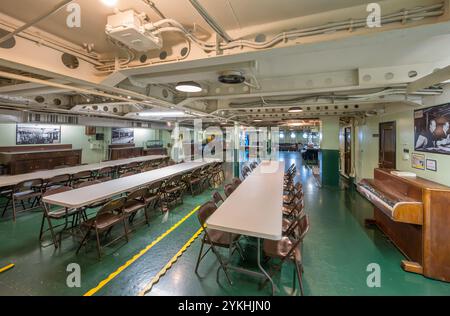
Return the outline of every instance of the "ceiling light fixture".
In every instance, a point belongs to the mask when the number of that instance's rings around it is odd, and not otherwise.
[[[138,113],[139,116],[146,117],[178,117],[187,115],[183,112],[179,111],[174,111],[172,112],[142,112]]]
[[[202,90],[201,86],[197,83],[193,81],[188,81],[184,82],[181,82],[177,84],[175,89],[178,91],[183,92],[190,93],[201,92]]]
[[[116,6],[118,1],[119,0],[101,0],[102,3],[107,6],[112,7]]]
[[[264,121],[260,119],[257,119],[253,120],[253,122],[260,122]]]
[[[298,113],[303,112],[303,109],[299,107],[293,107],[289,109],[288,112],[291,113]]]

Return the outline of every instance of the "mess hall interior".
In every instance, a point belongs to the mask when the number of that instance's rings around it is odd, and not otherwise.
[[[0,296],[311,296],[450,295],[450,0],[321,1],[317,0],[2,0],[0,6]]]

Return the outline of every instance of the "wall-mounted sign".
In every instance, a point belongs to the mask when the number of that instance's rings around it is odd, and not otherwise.
[[[426,161],[426,168],[427,170],[437,172],[437,162],[436,160],[428,159]]]
[[[412,153],[412,167],[416,169],[423,170],[425,170],[425,155],[423,154]]]

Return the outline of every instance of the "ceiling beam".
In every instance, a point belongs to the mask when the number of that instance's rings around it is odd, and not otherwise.
[[[446,67],[438,70],[413,82],[412,82],[408,85],[407,92],[410,93],[414,93],[422,89],[424,89],[432,86],[438,84],[442,83],[446,81],[450,80],[450,66]]]

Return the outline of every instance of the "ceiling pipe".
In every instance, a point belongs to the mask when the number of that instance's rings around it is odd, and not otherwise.
[[[25,24],[8,34],[1,38],[0,39],[0,44],[8,40],[14,36],[29,28],[38,23],[49,16],[58,11],[62,8],[74,0],[65,0],[57,4],[48,11],[40,16]]]
[[[228,43],[234,41],[217,22],[210,15],[202,5],[196,0],[189,0],[192,5],[208,24],[220,37]]]

